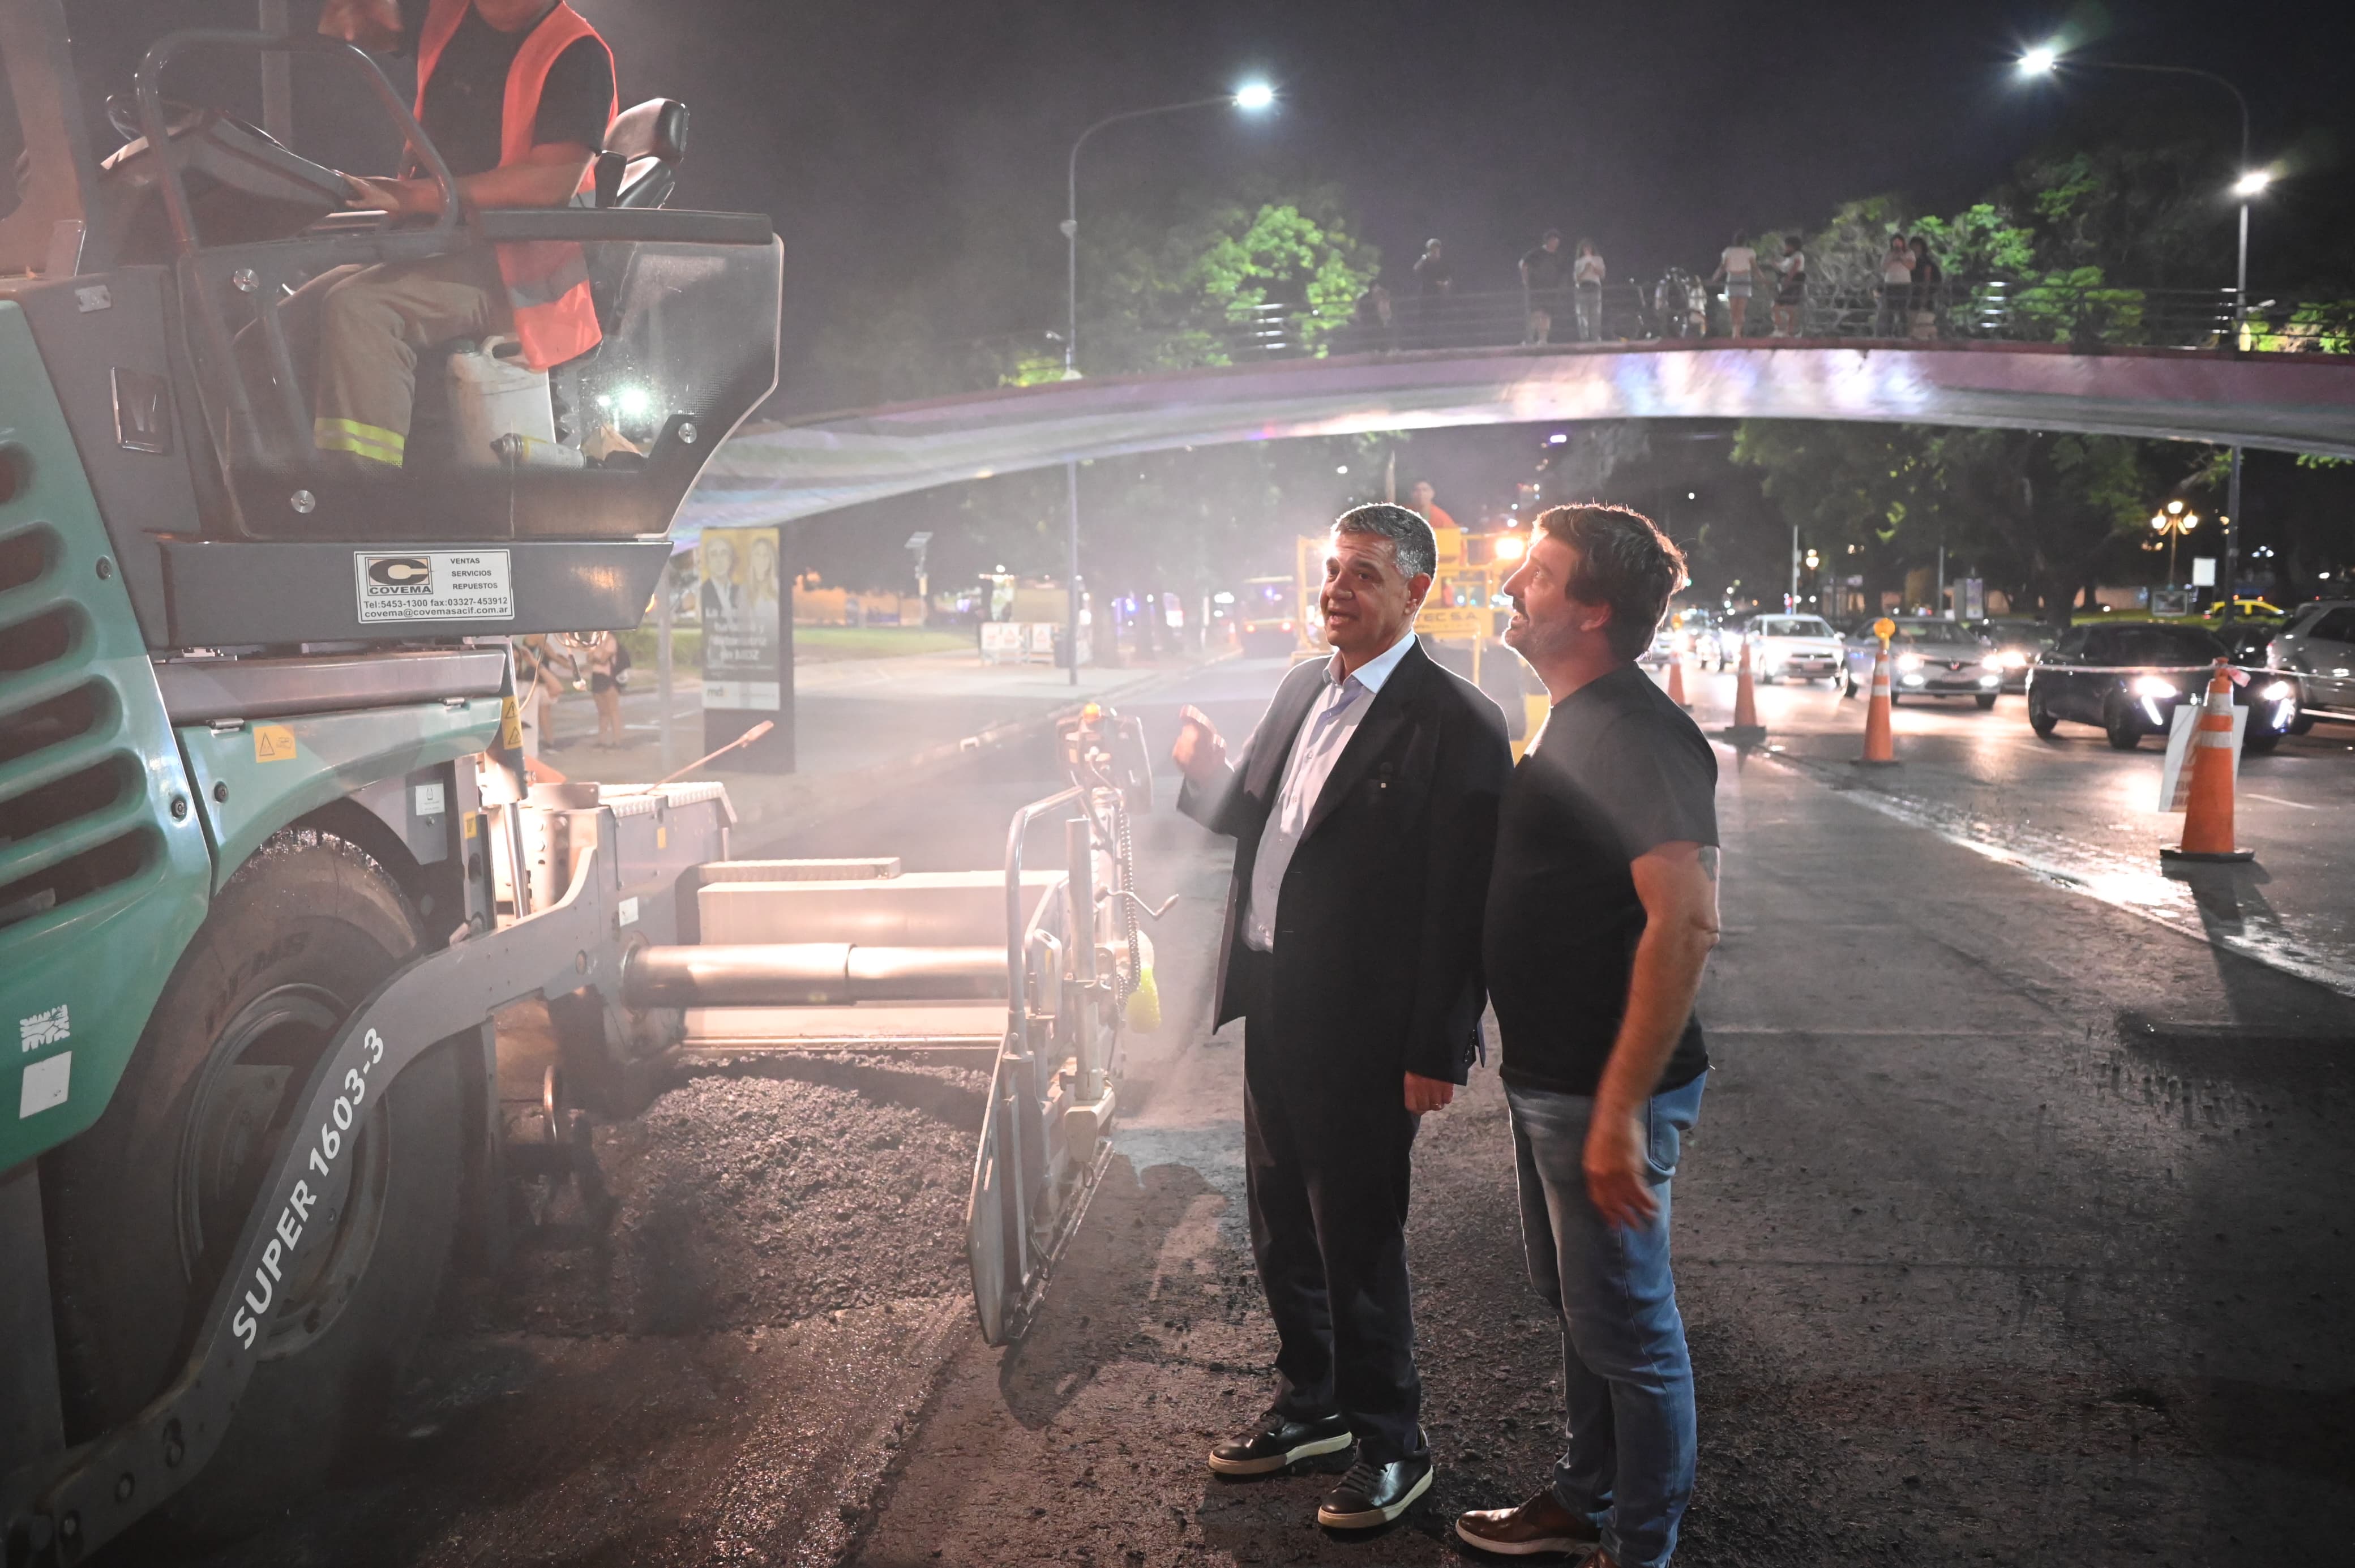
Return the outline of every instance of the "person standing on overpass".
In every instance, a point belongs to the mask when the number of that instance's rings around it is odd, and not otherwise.
[[[1606,273],[1604,261],[1593,240],[1581,239],[1572,266],[1578,340],[1585,342],[1598,341],[1601,336],[1602,292]]]
[[[1783,253],[1774,265],[1776,280],[1773,307],[1774,336],[1795,337],[1802,335],[1806,304],[1806,270],[1802,237],[1793,234],[1785,236]]]
[[[1524,341],[1528,345],[1545,345],[1559,315],[1569,272],[1569,259],[1562,254],[1562,236],[1559,229],[1547,229],[1539,246],[1520,257],[1518,266],[1525,299],[1525,310],[1528,325]]]
[[[1915,258],[1904,234],[1891,234],[1888,249],[1881,260],[1881,304],[1872,335],[1877,338],[1892,338],[1909,336],[1913,282]]]
[[[1731,335],[1738,339],[1744,336],[1747,307],[1753,293],[1758,270],[1756,254],[1742,232],[1737,230],[1728,247],[1721,252],[1720,263],[1708,281],[1712,283],[1724,283]]]
[[[563,207],[583,187],[618,106],[613,57],[600,35],[562,0],[328,0],[319,31],[376,52],[415,52],[418,61],[417,119],[445,163],[467,208]],[[406,457],[419,353],[453,338],[513,335],[526,368],[545,370],[586,352],[602,341],[581,247],[563,240],[467,247],[424,260],[333,269],[285,302],[300,324],[316,315],[318,361],[313,438],[316,448],[360,472],[397,472]],[[442,195],[432,178],[347,176],[354,208],[381,209],[395,219],[437,215]]]
[[[1697,1437],[1691,1367],[1669,1265],[1669,1183],[1699,1111],[1710,1062],[1693,1002],[1718,932],[1716,758],[1699,729],[1637,666],[1685,572],[1681,553],[1646,517],[1618,507],[1555,507],[1539,517],[1527,557],[1504,586],[1515,607],[1506,638],[1545,682],[1553,709],[1516,770],[1503,806],[1484,925],[1484,973],[1498,1024],[1529,1278],[1561,1322],[1567,1445],[1548,1485],[1518,1508],[1468,1511],[1455,1521],[1458,1537],[1475,1547],[1509,1556],[1593,1550],[1591,1568],[1666,1568],[1695,1481]]]

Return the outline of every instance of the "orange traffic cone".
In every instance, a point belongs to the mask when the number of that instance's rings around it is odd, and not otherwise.
[[[2179,846],[2161,848],[2161,859],[2200,862],[2239,862],[2254,860],[2254,851],[2235,848],[2232,713],[2232,683],[2224,661],[2219,660],[2190,741],[2190,753],[2186,763],[2190,771],[2184,829]]]
[[[1863,755],[1851,761],[1857,765],[1898,765],[1893,752],[1891,727],[1891,694],[1889,645],[1884,639],[1877,654],[1870,687]]]
[[[1739,745],[1753,745],[1764,741],[1766,731],[1757,719],[1751,639],[1746,634],[1742,642],[1733,722],[1720,732]]]
[[[1672,650],[1668,666],[1667,690],[1668,697],[1681,709],[1689,710],[1690,705],[1686,691],[1682,667],[1681,651]]]

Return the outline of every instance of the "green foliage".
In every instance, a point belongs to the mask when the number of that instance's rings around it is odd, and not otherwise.
[[[2345,355],[2355,352],[2355,300],[2311,301],[2296,305],[2285,321],[2262,320],[2254,311],[2244,332],[2243,347],[2254,350],[2277,352],[2304,352]]]
[[[1869,594],[1945,547],[1952,558],[1969,556],[1996,584],[2060,619],[2085,578],[2128,539],[2138,537],[2153,498],[2183,483],[2204,459],[2201,450],[2163,442],[2034,432],[1751,421],[1738,432],[1733,460],[1764,470],[1764,489],[1817,548],[1866,579]]]
[[[1354,237],[1337,189],[1319,185],[1280,200],[1192,202],[1176,224],[1157,227],[1117,214],[1083,235],[1082,368],[1097,374],[1230,363],[1245,330],[1309,344],[1318,352],[1375,274],[1380,260],[1376,248]]]
[[[1323,225],[1291,205],[1262,205],[1240,235],[1221,234],[1193,269],[1206,302],[1223,305],[1229,320],[1243,320],[1272,303],[1292,305],[1294,321],[1310,342],[1316,342],[1345,320],[1349,307],[1370,283],[1380,262],[1377,250],[1349,235],[1337,218]]]
[[[2229,210],[2215,196],[2227,176],[2212,139],[2194,136],[2158,144],[2121,137],[2090,147],[2040,154],[2022,161],[1998,202],[2034,216],[2036,269],[2062,271],[2092,266],[2155,287],[2195,286],[2215,281],[2228,258]]]
[[[1945,271],[1951,276],[1967,278],[2016,276],[2034,266],[2035,230],[2014,222],[2007,210],[1991,202],[1979,202],[1949,219],[1925,215],[1915,219],[1912,230],[1925,237]]]

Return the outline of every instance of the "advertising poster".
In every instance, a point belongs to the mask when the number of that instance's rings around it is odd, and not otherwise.
[[[790,606],[782,563],[781,529],[771,528],[707,528],[697,550],[698,598],[703,667],[702,701],[708,748],[725,744],[765,719],[777,728],[749,750],[747,757],[792,767]]]

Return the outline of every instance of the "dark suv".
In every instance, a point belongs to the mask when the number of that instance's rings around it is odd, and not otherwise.
[[[2028,719],[2038,736],[2050,736],[2062,720],[2100,726],[2115,749],[2133,750],[2146,734],[2168,734],[2177,705],[2202,700],[2216,659],[2230,657],[2224,644],[2202,627],[2181,624],[2127,623],[2073,626],[2030,667],[2027,688]],[[2297,692],[2294,683],[2261,672],[2233,685],[2234,701],[2252,709],[2242,744],[2247,753],[2269,752],[2298,716]]]

